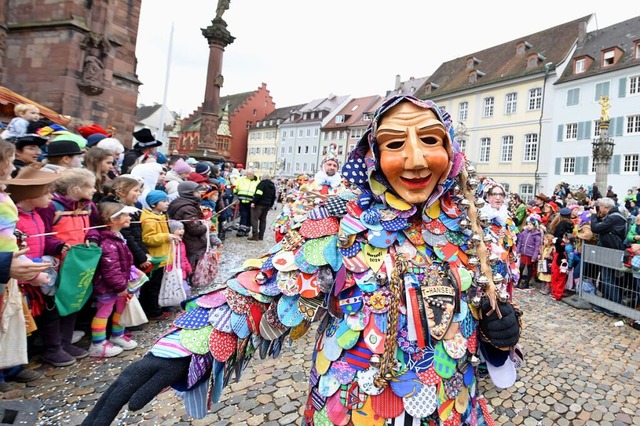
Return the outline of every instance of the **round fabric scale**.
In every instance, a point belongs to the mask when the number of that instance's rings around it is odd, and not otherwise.
[[[356,375],[356,379],[360,389],[362,392],[368,395],[378,395],[382,393],[384,389],[376,387],[374,384],[375,377],[379,374],[379,369],[374,367],[370,367],[366,370],[358,371]]]
[[[410,396],[416,393],[421,389],[423,385],[415,372],[411,370],[407,370],[405,373],[397,377],[393,380],[390,383],[391,388],[396,395],[402,398]]]
[[[431,367],[425,371],[417,374],[421,380],[425,385],[434,386],[438,385],[442,380],[442,379],[438,374],[433,367]]]
[[[380,416],[387,418],[394,418],[400,415],[404,411],[403,400],[394,393],[388,385],[381,394],[371,396],[374,412]]]
[[[461,333],[456,333],[453,338],[448,340],[444,340],[443,343],[444,348],[449,355],[454,359],[460,359],[466,354],[467,350],[467,339],[464,338]]]
[[[340,387],[340,384],[336,377],[331,373],[331,369],[325,374],[321,375],[318,385],[318,390],[321,396],[329,397],[335,394]]]
[[[338,381],[341,385],[348,384],[352,382],[356,374],[356,370],[352,368],[349,364],[343,361],[336,361],[331,364],[331,366],[329,370]]]
[[[224,362],[228,360],[231,355],[235,352],[238,338],[234,334],[221,332],[217,330],[212,330],[209,337],[208,344],[208,348],[216,360],[220,362]]]
[[[424,418],[429,416],[436,411],[438,402],[437,395],[436,386],[430,385],[425,385],[416,393],[410,396],[403,398],[406,412],[415,418]]]
[[[440,377],[444,378],[448,378],[452,377],[456,370],[456,363],[454,359],[449,356],[444,347],[442,342],[438,342],[435,347],[434,356],[434,368]]]
[[[202,355],[207,353],[209,350],[208,340],[213,327],[209,325],[196,330],[191,330],[183,329],[180,333],[180,342],[185,348],[194,353]]]

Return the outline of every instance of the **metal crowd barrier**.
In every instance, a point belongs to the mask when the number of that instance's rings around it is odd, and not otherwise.
[[[622,261],[623,251],[585,244],[581,254],[580,277],[577,291],[580,297],[592,304],[632,319],[640,321],[640,271],[634,272],[624,266]]]

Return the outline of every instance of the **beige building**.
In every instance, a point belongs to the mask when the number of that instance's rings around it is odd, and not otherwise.
[[[557,68],[564,65],[573,52],[580,37],[584,37],[591,15],[582,18],[443,63],[429,78],[415,95],[422,99],[431,99],[450,113],[453,119],[456,137],[470,162],[474,164],[480,175],[486,175],[505,185],[507,191],[519,193],[525,199],[531,198],[536,190],[540,192],[542,182],[546,181],[552,138],[552,96],[544,95],[550,91],[551,82]]]

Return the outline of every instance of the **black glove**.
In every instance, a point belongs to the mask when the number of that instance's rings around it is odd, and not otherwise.
[[[179,382],[187,377],[191,357],[187,357],[171,359],[157,357],[151,354],[147,354],[140,360],[126,367],[111,386],[104,392],[82,424],[89,426],[109,426],[116,417],[124,405],[129,401],[129,409],[135,411],[141,409],[165,388]]]

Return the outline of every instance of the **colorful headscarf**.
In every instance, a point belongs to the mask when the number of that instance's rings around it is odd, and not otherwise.
[[[350,153],[347,161],[342,169],[342,175],[352,184],[356,185],[363,191],[379,196],[388,191],[397,196],[380,168],[380,154],[376,137],[377,129],[384,115],[392,108],[402,102],[408,101],[422,108],[431,110],[444,125],[449,137],[445,142],[445,148],[451,161],[449,171],[445,173],[426,203],[427,207],[432,204],[449,188],[454,184],[454,179],[463,168],[465,160],[458,144],[454,139],[452,120],[448,113],[429,100],[424,101],[408,95],[398,95],[388,99],[377,109],[369,126],[362,137]]]

